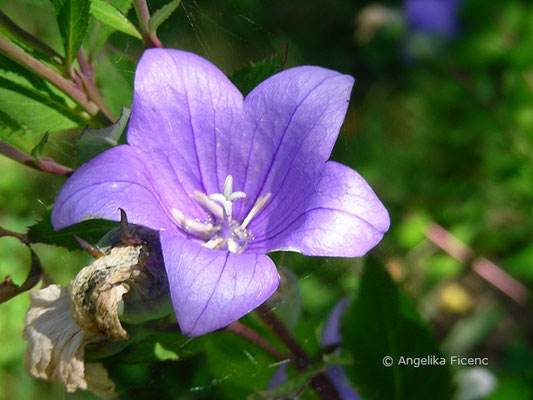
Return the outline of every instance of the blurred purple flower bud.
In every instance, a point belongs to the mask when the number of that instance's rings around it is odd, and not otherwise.
[[[428,34],[432,34],[444,37],[450,37],[455,35],[459,32],[458,13],[463,0],[407,0],[404,4],[404,9],[410,29],[415,32]]]
[[[90,218],[119,219],[118,207],[124,209],[130,222],[158,231],[173,304],[181,330],[188,336],[201,335],[226,326],[263,303],[277,289],[279,278],[275,265],[266,253],[276,250],[298,251],[306,255],[350,257],[362,256],[379,242],[389,227],[389,214],[370,187],[356,171],[328,159],[347,110],[353,78],[327,69],[309,66],[293,68],[275,75],[261,83],[245,98],[218,68],[196,55],[179,50],[152,49],[145,52],[136,70],[133,102],[127,137],[128,144],[115,147],[101,154],[77,170],[58,194],[52,214],[54,229],[60,229]]]

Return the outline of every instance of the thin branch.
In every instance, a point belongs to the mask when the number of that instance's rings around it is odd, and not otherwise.
[[[25,165],[31,168],[52,174],[67,177],[73,173],[72,169],[66,166],[59,164],[52,159],[47,157],[43,157],[39,159],[35,159],[29,155],[12,146],[5,142],[0,140],[0,153],[7,157]]]
[[[521,305],[525,305],[531,297],[529,289],[502,269],[498,265],[483,257],[474,258],[474,251],[441,226],[433,223],[429,227],[426,232],[426,236],[429,240],[460,262],[466,264],[470,263],[472,270],[482,278],[513,300]]]
[[[139,22],[141,30],[141,34],[146,48],[151,48],[155,47],[162,48],[163,46],[161,42],[158,38],[155,32],[150,32],[148,26],[150,15],[146,0],[134,0],[134,6]]]
[[[29,240],[27,236],[23,234],[12,231],[11,231],[0,226],[0,237],[6,237],[4,236],[14,237],[18,239],[24,244],[27,245],[29,244]]]
[[[14,23],[7,15],[0,11],[0,24],[13,36],[37,50],[55,59],[60,63],[63,63],[64,61],[63,57],[53,49],[34,36],[24,30]]]
[[[89,100],[84,92],[67,80],[39,61],[27,54],[20,48],[0,35],[0,51],[17,63],[44,79],[50,82],[70,97],[92,116],[98,116],[99,109],[97,105]]]
[[[236,321],[231,324],[224,329],[228,331],[232,332],[243,337],[253,343],[262,348],[273,357],[279,361],[288,360],[288,357],[273,346],[265,339],[258,333],[240,322]]]
[[[263,304],[257,308],[258,315],[287,348],[291,354],[290,358],[293,365],[300,371],[304,371],[314,363],[312,359],[298,343],[292,335],[279,319],[271,312],[267,305]],[[310,384],[324,400],[342,400],[336,388],[326,374],[321,372],[311,378]]]
[[[81,71],[77,71],[77,73],[82,82],[88,97],[91,100],[98,106],[107,119],[114,123],[117,119],[104,99],[94,81],[94,70],[87,60],[83,51],[84,50],[80,48],[77,56]]]

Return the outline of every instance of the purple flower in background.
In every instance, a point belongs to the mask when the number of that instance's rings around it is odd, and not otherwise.
[[[411,30],[420,33],[433,34],[446,37],[453,36],[459,32],[458,15],[462,0],[407,0],[404,5],[404,10],[407,17],[408,24]]]
[[[177,50],[153,49],[145,52],[136,70],[132,110],[127,137],[128,144],[116,147],[101,154],[77,170],[58,194],[52,214],[54,229],[60,229],[90,218],[119,219],[118,207],[125,209],[130,222],[158,230],[173,304],[182,333],[196,336],[224,327],[260,305],[277,289],[279,278],[275,265],[265,253],[276,250],[297,251],[307,255],[351,257],[363,255],[378,243],[389,226],[388,213],[364,179],[352,169],[328,159],[347,110],[353,78],[327,69],[307,66],[289,69],[264,81],[245,98],[219,69],[197,55]]]
[[[322,338],[321,343],[323,348],[327,348],[340,346],[342,342],[340,330],[341,318],[343,313],[349,304],[349,299],[345,296],[334,307],[328,317],[324,325],[322,332]],[[352,387],[343,367],[339,365],[331,365],[326,368],[326,373],[342,400],[362,400]],[[287,364],[283,364],[276,370],[271,379],[267,388],[270,392],[288,380],[287,368]]]
[[[349,299],[345,296],[334,307],[324,325],[322,332],[322,338],[321,343],[324,348],[340,346],[342,342],[341,334],[340,331],[341,319],[343,313],[349,304]],[[335,386],[342,400],[360,400],[361,398],[353,389],[343,367],[339,365],[332,365],[327,368],[326,373]]]

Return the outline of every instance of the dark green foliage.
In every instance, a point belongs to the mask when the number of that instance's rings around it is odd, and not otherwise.
[[[241,92],[245,96],[254,88],[265,79],[281,71],[284,65],[286,55],[276,54],[262,61],[256,62],[252,62],[248,65],[232,73],[229,77],[230,79]]]
[[[374,263],[368,263],[365,268],[357,299],[351,307],[346,310],[342,328],[343,346],[353,358],[353,365],[346,368],[363,398],[370,400],[389,399],[398,400],[449,399],[451,395],[450,373],[447,366],[434,365],[415,367],[411,365],[398,365],[399,357],[424,358],[430,356],[443,357],[426,323],[418,316],[414,305],[396,286],[381,265]],[[390,368],[383,365],[383,359],[387,356],[393,357],[393,364]]]
[[[224,393],[226,398],[244,398],[251,393],[264,390],[266,389],[271,377],[274,373],[276,368],[272,365],[276,360],[265,354],[265,352],[239,336],[229,332],[218,332],[220,333],[210,334],[207,340],[205,349],[206,351],[207,363],[210,374],[216,379],[222,383],[220,390]]]
[[[70,250],[79,250],[80,246],[72,235],[77,235],[91,244],[95,244],[108,232],[112,229],[118,226],[118,223],[100,219],[88,220],[72,226],[56,231],[53,229],[50,218],[50,211],[38,222],[30,227],[27,234],[31,243],[44,243],[67,248]]]

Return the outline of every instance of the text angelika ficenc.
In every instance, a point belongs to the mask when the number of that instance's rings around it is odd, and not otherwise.
[[[469,366],[488,366],[489,362],[488,357],[463,357],[458,355],[454,355],[447,357],[440,357],[433,355],[428,355],[424,357],[410,357],[400,356],[397,361],[397,365],[411,366],[417,368],[421,366],[442,366],[446,365]]]

